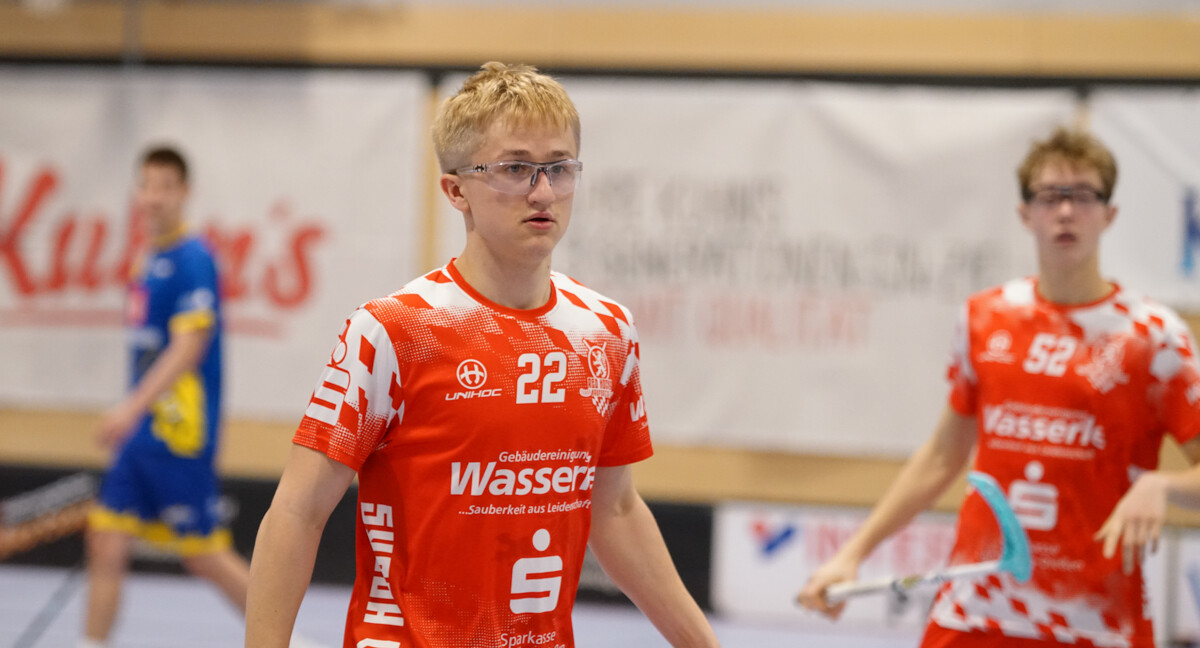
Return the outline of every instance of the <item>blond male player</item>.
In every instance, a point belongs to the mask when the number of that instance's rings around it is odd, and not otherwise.
[[[1023,586],[1002,575],[950,583],[937,596],[922,645],[1019,648],[1051,645],[1153,647],[1152,625],[1145,608],[1140,558],[1159,538],[1168,502],[1200,505],[1200,381],[1195,340],[1175,312],[1104,277],[1099,270],[1099,241],[1117,214],[1110,202],[1118,171],[1112,155],[1100,141],[1085,133],[1061,129],[1032,147],[1017,173],[1023,200],[1017,211],[1038,249],[1038,275],[1011,281],[971,297],[962,311],[953,347],[950,403],[932,437],[914,454],[862,528],[810,580],[799,596],[802,604],[835,617],[842,611],[823,598],[827,585],[855,578],[858,566],[879,543],[936,500],[962,470],[976,446],[975,469],[993,475],[1003,487],[1032,544],[1033,579]],[[1001,541],[986,504],[977,497],[967,497],[961,510],[953,562],[969,563],[998,557]],[[1180,443],[1194,467],[1174,472],[1156,470],[1161,443],[1168,433]]]
[[[432,128],[444,195],[463,215],[468,240],[460,256],[390,295],[363,305],[346,322],[305,413],[272,505],[262,523],[252,562],[246,647],[284,646],[312,572],[315,550],[329,514],[358,473],[357,573],[345,629],[345,647],[573,647],[571,611],[587,544],[609,574],[674,646],[715,646],[712,630],[676,573],[653,518],[632,484],[629,465],[652,454],[641,398],[637,339],[629,310],[550,268],[551,254],[570,223],[573,193],[581,176],[579,115],[561,85],[530,67],[488,63],[441,106]]]

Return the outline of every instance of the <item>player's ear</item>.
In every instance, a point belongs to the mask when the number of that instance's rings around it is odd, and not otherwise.
[[[1027,228],[1029,228],[1031,224],[1031,217],[1028,203],[1022,202],[1017,205],[1017,210],[1021,223]]]
[[[463,193],[462,178],[456,174],[444,173],[441,177],[439,183],[440,188],[451,204],[456,209],[463,212],[468,211],[470,207],[468,197]]]

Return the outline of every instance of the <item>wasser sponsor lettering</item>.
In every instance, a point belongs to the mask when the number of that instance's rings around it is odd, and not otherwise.
[[[1076,445],[1086,448],[1105,449],[1106,441],[1103,426],[1097,425],[1094,418],[1089,415],[1069,416],[1057,416],[1044,413],[1033,408],[1026,412],[1022,407],[1007,404],[984,406],[984,432],[999,437],[1026,440],[1067,446]]]
[[[595,466],[568,466],[517,469],[497,468],[498,462],[492,461],[485,464],[481,462],[452,462],[451,467],[451,495],[468,493],[473,496],[488,494],[497,495],[517,495],[554,493],[566,493],[592,490],[595,473]]]

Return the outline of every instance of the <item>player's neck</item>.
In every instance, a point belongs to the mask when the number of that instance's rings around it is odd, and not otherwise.
[[[153,232],[150,243],[151,247],[155,250],[164,250],[172,246],[182,238],[187,233],[187,227],[181,218],[164,225],[160,231]]]
[[[1047,268],[1044,264],[1039,273],[1037,288],[1038,294],[1044,299],[1053,303],[1065,305],[1087,304],[1101,300],[1113,291],[1114,285],[1102,277],[1097,263],[1093,262],[1070,268]]]
[[[546,304],[550,297],[551,286],[550,277],[550,258],[534,263],[506,263],[486,254],[479,254],[468,247],[454,262],[454,267],[468,284],[477,292],[497,305],[520,310],[528,310],[538,308]]]

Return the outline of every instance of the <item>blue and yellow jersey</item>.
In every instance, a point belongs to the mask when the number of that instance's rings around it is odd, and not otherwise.
[[[182,332],[203,329],[211,329],[211,342],[196,370],[186,373],[154,403],[129,443],[156,445],[178,457],[213,459],[221,405],[222,343],[219,287],[214,257],[204,242],[193,236],[184,236],[164,248],[154,251],[145,259],[131,283],[127,316],[132,352],[132,384],[136,385],[171,341],[172,337]]]

